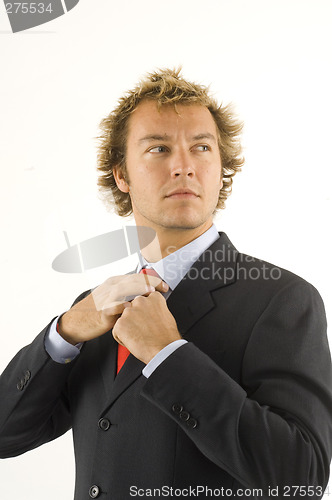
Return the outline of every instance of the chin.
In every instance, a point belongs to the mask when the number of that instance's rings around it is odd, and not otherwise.
[[[160,221],[160,225],[166,228],[173,229],[195,229],[205,223],[205,218],[203,221],[202,218],[194,217],[188,217],[190,216],[185,217],[181,216],[182,217],[178,217],[166,218],[162,221]]]

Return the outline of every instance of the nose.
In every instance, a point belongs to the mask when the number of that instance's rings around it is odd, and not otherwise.
[[[196,174],[195,173],[193,162],[193,160],[190,156],[190,151],[180,150],[173,153],[171,161],[171,177],[185,176],[192,177]]]

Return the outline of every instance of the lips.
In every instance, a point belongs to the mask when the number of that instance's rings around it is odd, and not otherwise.
[[[181,188],[183,189],[178,189],[173,191],[167,195],[165,196],[168,198],[172,197],[173,198],[189,198],[198,197],[198,194],[192,190],[187,188]]]

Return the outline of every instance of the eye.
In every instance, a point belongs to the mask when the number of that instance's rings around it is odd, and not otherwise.
[[[199,145],[195,147],[196,150],[204,152],[206,151],[210,151],[211,147],[210,149],[210,146],[206,145]]]
[[[151,148],[148,151],[148,152],[153,153],[163,153],[167,151],[167,148],[164,146],[155,146]]]

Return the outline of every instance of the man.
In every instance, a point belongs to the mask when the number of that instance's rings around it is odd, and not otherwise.
[[[331,363],[327,340],[324,308],[319,294],[309,283],[289,272],[238,252],[224,233],[217,233],[212,221],[215,210],[223,207],[231,186],[233,177],[243,164],[238,136],[241,128],[228,109],[217,105],[204,87],[185,81],[177,71],[165,70],[149,75],[136,88],[121,99],[117,107],[102,123],[103,132],[99,157],[100,185],[108,195],[111,189],[119,215],[133,213],[137,226],[153,228],[157,238],[142,250],[141,266],[151,270],[111,278],[91,292],[82,293],[70,310],[51,322],[31,344],[18,353],[2,375],[0,422],[0,451],[2,457],[14,456],[54,439],[72,427],[77,468],[75,500],[94,498],[121,500],[135,497],[167,496],[213,498],[221,496],[284,497],[321,497],[328,482],[332,431]]]

